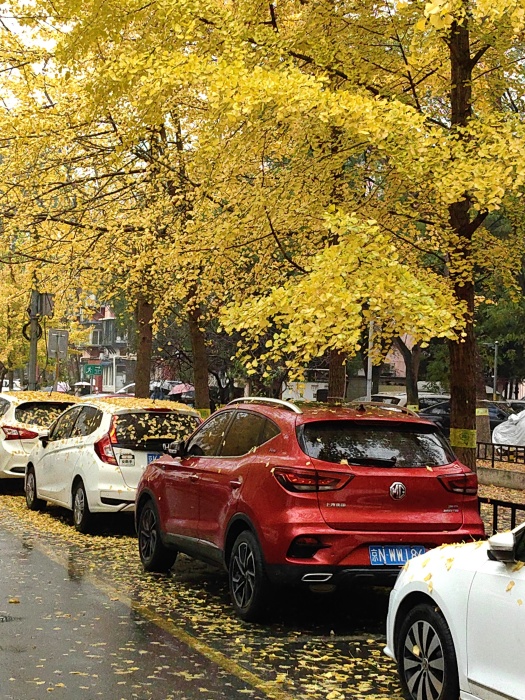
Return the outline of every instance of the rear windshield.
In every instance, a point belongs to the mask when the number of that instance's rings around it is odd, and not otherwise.
[[[181,414],[174,412],[158,412],[152,411],[121,414],[117,416],[116,425],[116,435],[117,443],[121,445],[136,445],[145,444],[153,440],[161,440],[178,441],[186,439],[195,429],[199,423],[198,419],[194,416]]]
[[[72,404],[68,402],[42,402],[36,401],[34,402],[26,402],[21,404],[15,408],[15,419],[20,422],[35,425],[44,428],[49,427],[54,420]]]
[[[404,467],[442,466],[453,462],[455,458],[451,449],[447,443],[435,430],[434,426],[423,426],[419,424],[397,423],[381,423],[345,421],[318,421],[305,424],[298,428],[298,439],[302,450],[310,457],[328,462],[391,467],[399,466]]]

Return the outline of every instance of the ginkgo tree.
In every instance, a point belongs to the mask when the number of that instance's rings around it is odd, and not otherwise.
[[[244,330],[249,347],[272,323],[276,326],[266,351],[280,356],[286,348],[312,356],[330,348],[355,351],[355,319],[376,321],[377,335],[411,332],[420,339],[442,334],[451,340],[452,441],[467,464],[474,464],[475,430],[474,339],[475,279],[482,272],[510,287],[523,242],[519,223],[503,242],[483,226],[487,214],[521,195],[524,178],[521,62],[524,10],[522,1],[479,2],[348,2],[284,0],[278,3],[218,0],[159,0],[155,3],[42,0],[12,5],[32,28],[61,28],[54,39],[53,61],[63,80],[74,80],[84,116],[119,114],[119,153],[132,152],[147,140],[150,127],[167,128],[173,147],[155,154],[155,177],[168,210],[177,215],[176,234],[160,245],[178,297],[191,296],[195,309],[213,300],[218,306],[231,299],[226,323]],[[182,169],[174,133],[184,133],[182,149],[188,161]],[[170,192],[175,170],[184,187]],[[309,324],[314,313],[322,323]]]

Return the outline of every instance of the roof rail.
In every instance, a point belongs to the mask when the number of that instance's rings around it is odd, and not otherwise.
[[[382,408],[389,410],[407,414],[412,416],[419,417],[418,413],[406,407],[391,403],[387,402],[378,402],[372,401],[368,402],[364,401],[353,401],[351,405],[362,406],[365,408],[370,407]]]
[[[267,397],[242,397],[231,400],[227,405],[238,403],[258,403],[275,405],[277,407],[285,408],[294,412],[298,414],[302,414],[302,410],[297,406],[290,402],[278,399]]]

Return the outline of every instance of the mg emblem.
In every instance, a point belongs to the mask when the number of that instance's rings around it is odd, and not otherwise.
[[[406,494],[406,486],[401,482],[394,482],[390,487],[390,496],[395,500],[401,500]]]

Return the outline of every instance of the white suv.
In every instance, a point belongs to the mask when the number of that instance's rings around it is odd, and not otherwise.
[[[137,484],[146,466],[167,450],[170,442],[182,440],[192,433],[200,422],[200,416],[195,410],[170,402],[145,399],[109,397],[88,403],[84,402],[67,410],[51,427],[48,434],[41,437],[28,462],[25,483],[26,504],[32,510],[42,509],[47,501],[63,506],[73,511],[73,521],[77,530],[85,533],[89,530],[93,513],[133,511]]]

